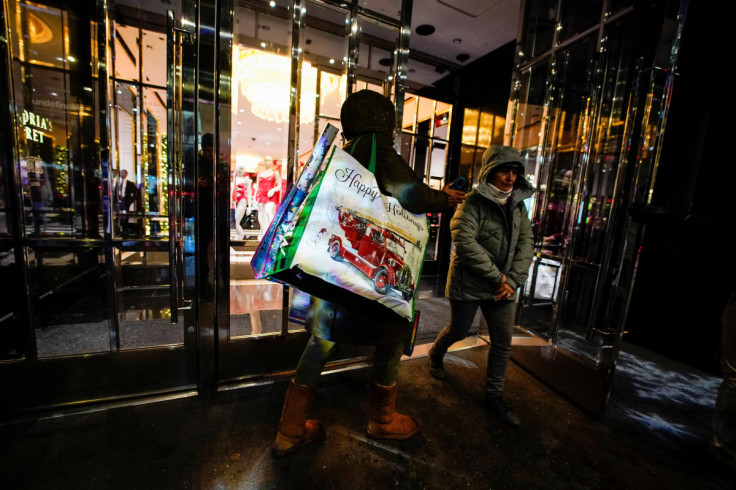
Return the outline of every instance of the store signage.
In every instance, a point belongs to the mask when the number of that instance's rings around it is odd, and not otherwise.
[[[53,131],[53,124],[50,119],[40,116],[25,109],[19,117],[24,128],[26,140],[38,142],[42,142],[49,132]]]

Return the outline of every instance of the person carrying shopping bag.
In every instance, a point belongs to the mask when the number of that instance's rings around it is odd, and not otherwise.
[[[396,380],[404,344],[413,329],[412,322],[387,309],[380,312],[363,310],[358,304],[346,306],[312,296],[306,319],[306,327],[312,334],[299,361],[294,378],[289,383],[277,434],[272,449],[275,457],[282,457],[302,446],[325,436],[324,426],[321,421],[307,418],[323,368],[338,343],[376,346],[370,396],[369,420],[366,430],[369,436],[381,439],[406,439],[418,433],[418,423],[411,417],[397,413],[394,409],[397,392]],[[391,101],[377,92],[362,90],[349,96],[341,108],[341,124],[347,142],[343,148],[367,169],[371,159],[375,164],[375,177],[381,192],[397,199],[403,208],[412,213],[438,212],[450,209],[464,200],[464,193],[444,187],[440,192],[425,185],[393,148],[393,133],[395,126],[395,110]]]

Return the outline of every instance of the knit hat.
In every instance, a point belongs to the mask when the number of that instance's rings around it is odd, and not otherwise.
[[[361,90],[350,95],[343,104],[341,110],[341,121],[343,133],[348,140],[358,135],[366,133],[391,133],[395,124],[395,109],[391,100],[377,92],[369,90]]]

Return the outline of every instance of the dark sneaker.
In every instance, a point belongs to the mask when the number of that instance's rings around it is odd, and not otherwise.
[[[485,403],[488,408],[499,420],[508,425],[515,427],[520,425],[520,420],[518,417],[506,403],[501,396],[487,396],[485,399]]]
[[[447,378],[447,374],[444,368],[443,361],[443,357],[433,356],[430,352],[429,359],[429,371],[432,376],[437,379],[443,380]]]

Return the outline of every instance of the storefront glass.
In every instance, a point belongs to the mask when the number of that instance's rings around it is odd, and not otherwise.
[[[355,61],[353,86],[349,87],[351,11],[319,3],[306,2],[299,32],[298,114],[294,140],[290,141],[290,95],[292,80],[292,26],[291,9],[277,3],[269,8],[246,5],[236,6],[233,49],[233,76],[230,178],[231,225],[230,232],[230,338],[281,334],[290,299],[284,300],[285,291],[292,295],[295,291],[269,281],[255,279],[250,261],[288,186],[290,145],[294,144],[294,179],[310,158],[315,143],[328,123],[340,129],[340,109],[349,91],[367,89],[390,94],[396,69],[396,61],[393,53],[399,29],[363,15],[357,15],[355,43],[358,47]],[[304,330],[301,322],[288,322],[288,331]],[[339,134],[334,143],[342,146],[343,140]]]
[[[452,117],[452,105],[424,97],[407,94],[404,101],[402,120],[401,155],[412,167],[417,175],[428,185],[434,189],[440,190],[445,185],[445,172],[447,160],[449,128]],[[432,261],[438,259],[439,233],[443,213],[427,213],[430,224],[430,236],[425,260]]]

